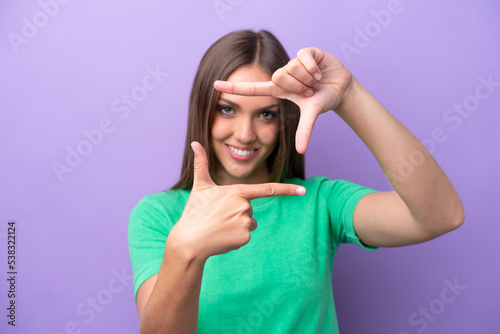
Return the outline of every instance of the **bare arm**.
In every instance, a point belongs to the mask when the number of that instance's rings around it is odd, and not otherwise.
[[[218,81],[214,83],[214,88],[227,93],[245,95],[270,95],[290,100],[300,106],[301,114],[296,134],[296,145],[298,153],[305,153],[316,120],[320,114],[333,110],[353,129],[373,153],[395,190],[367,195],[358,204],[354,213],[354,227],[358,236],[366,245],[387,247],[407,245],[426,241],[435,238],[460,226],[464,220],[464,213],[461,201],[450,181],[435,160],[414,135],[376,101],[337,58],[317,48],[306,48],[300,50],[295,58],[274,73],[271,82],[257,82],[237,83]],[[403,159],[415,163],[411,171],[404,172]]]
[[[304,187],[290,184],[272,183],[261,184],[217,186],[210,177],[206,152],[199,143],[193,141],[192,146],[195,153],[193,187],[181,217],[170,231],[166,242],[164,255],[159,274],[151,277],[142,284],[137,293],[137,308],[139,316],[141,333],[161,333],[192,334],[198,331],[199,299],[204,266],[209,257],[238,249],[250,241],[251,232],[257,228],[257,222],[252,216],[251,199],[263,197],[277,196],[304,195],[306,191]]]
[[[368,245],[389,247],[412,244],[427,241],[457,228],[463,223],[464,215],[461,201],[450,181],[433,157],[413,134],[394,117],[353,77],[350,87],[346,91],[342,104],[335,110],[365,143],[374,155],[395,191],[370,194],[360,201],[354,213],[354,227],[361,240]]]
[[[142,284],[137,293],[137,306],[140,323],[140,333],[168,333],[191,334],[197,333],[199,302],[199,298],[203,271],[206,260],[195,258],[167,241],[163,261],[159,274],[152,276]]]

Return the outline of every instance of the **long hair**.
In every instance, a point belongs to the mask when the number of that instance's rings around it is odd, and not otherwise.
[[[215,80],[226,80],[233,71],[241,66],[257,64],[271,76],[278,69],[287,64],[290,59],[284,48],[274,35],[264,30],[256,32],[249,30],[241,30],[227,34],[214,43],[207,51],[201,61],[192,86],[189,105],[188,125],[180,180],[170,189],[191,189],[193,184],[194,168],[194,154],[190,145],[191,141],[197,141],[205,148],[212,177],[215,166],[215,158],[211,144],[211,127],[220,93],[212,87]],[[300,114],[299,107],[289,100],[280,99],[280,128],[277,145],[267,160],[267,165],[272,182],[282,182],[286,177],[291,178],[296,177],[305,179],[304,157],[296,152],[295,145],[295,136]]]

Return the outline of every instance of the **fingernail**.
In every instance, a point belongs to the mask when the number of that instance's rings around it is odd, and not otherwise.
[[[309,97],[313,95],[313,90],[311,89],[307,89],[304,94],[306,97]]]
[[[317,80],[320,80],[322,76],[321,73],[318,72],[314,74],[314,78]]]
[[[322,86],[321,85],[319,82],[316,82],[313,86],[313,88],[318,89]]]
[[[304,195],[306,193],[306,189],[303,187],[298,187],[296,190],[297,194],[300,195]]]
[[[195,156],[197,155],[195,149],[194,148],[194,144],[193,146],[194,142],[193,142],[190,144]]]

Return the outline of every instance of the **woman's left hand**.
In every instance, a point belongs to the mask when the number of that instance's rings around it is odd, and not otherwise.
[[[317,48],[305,48],[298,51],[297,56],[289,61],[285,66],[277,70],[272,76],[272,81],[266,82],[242,82],[236,83],[224,81],[215,81],[214,88],[224,93],[252,96],[271,96],[292,101],[299,106],[301,113],[296,135],[296,147],[298,152],[302,154],[306,151],[315,121],[320,114],[330,110],[335,110],[341,106],[346,90],[350,87],[353,77],[349,70],[334,56]]]

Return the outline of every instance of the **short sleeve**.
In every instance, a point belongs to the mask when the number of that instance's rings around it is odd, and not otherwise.
[[[160,269],[164,253],[166,240],[170,231],[174,224],[163,206],[151,195],[143,198],[135,207],[131,213],[129,220],[128,231],[128,235],[129,251],[133,273],[133,282],[134,296],[136,296],[139,287],[150,277],[158,273]]]
[[[368,250],[375,250],[376,247],[367,246],[360,241],[354,230],[353,221],[354,211],[361,198],[369,194],[377,191],[345,180],[335,180],[325,179],[321,187],[321,194],[325,201],[329,211],[332,235],[332,239],[337,245],[341,243],[354,243]]]

